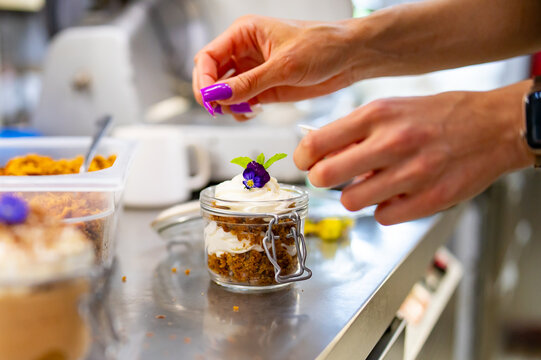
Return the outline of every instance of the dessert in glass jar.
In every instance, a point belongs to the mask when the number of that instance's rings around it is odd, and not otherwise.
[[[209,272],[212,280],[221,285],[236,290],[257,291],[274,289],[286,286],[292,282],[311,278],[311,271],[305,266],[306,256],[306,248],[303,235],[303,228],[308,206],[308,193],[303,189],[289,185],[281,185],[265,171],[277,157],[286,157],[281,154],[277,154],[266,162],[261,154],[255,162],[248,158],[237,158],[232,161],[244,167],[244,172],[227,181],[203,190],[200,195],[200,201],[204,225],[205,254]]]
[[[88,352],[90,343],[90,329],[80,312],[80,301],[90,293],[90,281],[88,274],[95,263],[95,254],[92,242],[75,226],[65,224],[37,208],[31,207],[19,197],[8,194],[0,194],[0,357],[13,360],[24,359],[81,359]]]

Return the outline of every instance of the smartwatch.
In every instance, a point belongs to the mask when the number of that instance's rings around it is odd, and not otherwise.
[[[535,168],[541,168],[541,76],[536,76],[534,79],[534,83],[530,91],[526,96],[524,101],[525,105],[525,113],[526,129],[524,135],[527,144],[531,151],[535,156]]]

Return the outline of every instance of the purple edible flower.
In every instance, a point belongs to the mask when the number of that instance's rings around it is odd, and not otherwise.
[[[266,170],[263,165],[260,164],[255,161],[251,161],[246,167],[243,173],[244,180],[243,183],[247,189],[255,188],[262,188],[270,179],[270,175]]]
[[[23,223],[26,221],[29,211],[28,205],[24,200],[20,198],[10,194],[5,194],[0,196],[0,223],[11,224],[16,224]]]

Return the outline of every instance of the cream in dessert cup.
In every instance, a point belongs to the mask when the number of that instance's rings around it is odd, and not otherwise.
[[[26,221],[18,224],[10,224],[0,223],[0,358],[14,360],[41,359],[83,359],[90,348],[90,329],[85,318],[80,314],[80,302],[89,294],[91,285],[91,271],[95,263],[95,255],[92,243],[81,231],[73,226],[69,226],[49,217],[43,212],[31,211]]]
[[[205,189],[200,193],[200,202],[204,226],[205,255],[210,276],[213,281],[232,290],[249,291],[261,291],[274,289],[286,286],[295,281],[304,280],[311,276],[311,271],[305,266],[306,256],[306,248],[303,235],[303,228],[308,206],[308,195],[306,191],[298,187],[287,185],[280,186],[274,177],[261,188],[245,189],[242,175],[238,175],[231,180]]]

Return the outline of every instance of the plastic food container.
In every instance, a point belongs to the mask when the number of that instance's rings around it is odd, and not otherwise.
[[[80,311],[81,301],[88,296],[90,289],[90,281],[84,275],[60,280],[30,284],[0,284],[0,351],[6,359],[81,359],[88,353],[90,346],[90,327]]]
[[[200,195],[200,203],[204,225],[205,255],[209,273],[213,281],[232,290],[249,291],[259,291],[270,290],[286,286],[293,282],[311,278],[311,271],[305,266],[306,256],[306,247],[303,234],[304,221],[308,207],[308,195],[306,191],[294,186],[282,185],[281,188],[292,193],[292,197],[284,200],[268,201],[228,201],[215,198],[215,186],[209,187],[203,190]]]
[[[0,176],[0,194],[6,192],[15,193],[27,200],[30,204],[39,206],[47,211],[50,215],[63,218],[65,222],[77,224],[82,230],[94,243],[99,263],[107,266],[112,263],[114,248],[114,237],[128,168],[133,150],[133,144],[125,140],[107,138],[102,141],[96,153],[104,156],[117,155],[115,163],[109,168],[94,172],[78,174],[34,176]],[[78,137],[39,137],[35,138],[24,138],[4,139],[0,140],[0,166],[4,166],[8,160],[16,156],[24,156],[28,154],[36,154],[49,156],[55,159],[68,158],[73,158],[79,155],[85,155],[90,143],[90,138]]]
[[[96,265],[88,269],[56,276],[46,280],[19,282],[0,282],[0,353],[3,359],[19,360],[26,359],[56,359],[75,360],[88,358],[113,359],[116,352],[119,341],[110,316],[106,311],[101,300],[108,288],[105,283],[110,271]]]

